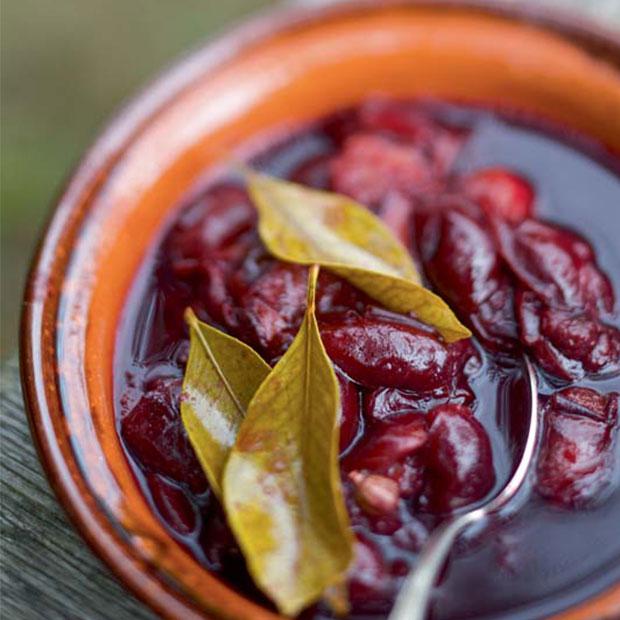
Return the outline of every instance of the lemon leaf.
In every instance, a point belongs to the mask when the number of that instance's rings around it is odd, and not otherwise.
[[[311,189],[249,170],[246,174],[250,194],[259,214],[259,233],[268,250],[276,257],[288,262],[310,265],[319,264],[347,280],[389,309],[401,313],[413,313],[422,321],[436,328],[448,342],[470,337],[472,333],[461,324],[447,304],[438,296],[420,284],[420,279],[409,253],[382,221],[363,206],[343,195]]]
[[[244,554],[251,574],[257,584],[276,604],[282,614],[293,615],[320,598],[333,586],[340,587],[353,555],[353,540],[341,488],[338,453],[340,395],[336,375],[322,344],[314,311],[314,301],[318,268],[314,267],[310,271],[308,305],[300,330],[290,347],[258,389],[251,401],[226,465],[223,481],[224,503],[229,522]]]
[[[252,349],[240,341],[198,320],[192,310],[188,309],[184,315],[190,330],[190,350],[182,387],[181,414],[182,420],[192,445],[214,492],[221,497],[221,480],[225,462],[237,435],[237,430],[252,397],[261,383],[271,370],[270,366]]]
[[[262,174],[247,172],[249,193],[259,212],[259,231],[264,242],[282,255],[296,257],[295,261],[307,264],[336,264],[364,269],[419,282],[419,275],[407,250],[380,219],[363,206],[345,196],[325,191],[319,191]]]

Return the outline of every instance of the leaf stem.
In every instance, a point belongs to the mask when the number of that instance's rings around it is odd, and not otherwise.
[[[313,264],[310,268],[309,272],[308,281],[307,304],[307,308],[306,312],[309,313],[314,314],[315,308],[315,302],[317,283],[320,266],[317,264]]]

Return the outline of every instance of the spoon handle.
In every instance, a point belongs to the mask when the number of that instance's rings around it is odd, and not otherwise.
[[[425,620],[434,585],[451,549],[452,549],[457,538],[468,526],[484,518],[485,514],[483,510],[475,510],[454,517],[446,521],[435,531],[420,555],[417,564],[418,568],[410,572],[402,586],[389,616],[389,620]]]
[[[479,508],[453,517],[447,520],[434,531],[420,555],[416,567],[409,573],[400,590],[388,620],[425,620],[434,585],[451,549],[459,536],[466,528],[496,512],[514,497],[526,478],[535,452],[538,433],[538,391],[536,371],[528,356],[524,355],[527,382],[530,399],[528,431],[524,448],[518,465],[504,489],[489,503]]]

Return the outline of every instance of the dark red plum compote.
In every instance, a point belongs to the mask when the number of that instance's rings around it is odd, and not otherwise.
[[[536,463],[522,495],[488,529],[467,533],[452,552],[433,601],[432,619],[545,617],[620,581],[620,460],[619,456],[620,326],[616,296],[620,288],[620,159],[589,140],[518,112],[425,101],[403,102],[376,98],[261,143],[248,160],[257,169],[313,187],[348,194],[380,216],[410,252],[427,286],[444,298],[475,336],[448,345],[433,329],[412,317],[395,314],[325,269],[319,275],[316,313],[324,345],[335,367],[341,391],[340,433],[341,473],[346,502],[357,543],[349,578],[350,618],[385,618],[404,578],[433,529],[451,513],[484,503],[506,482],[520,447],[527,398],[523,378],[523,354],[528,353],[538,369],[542,426]],[[189,346],[183,311],[190,305],[203,320],[246,342],[273,365],[288,348],[304,318],[308,268],[271,258],[258,237],[256,212],[237,174],[210,173],[178,209],[145,260],[126,305],[115,354],[118,431],[148,501],[175,538],[207,568],[245,595],[270,605],[252,584],[239,550],[182,427],[179,412],[180,389]],[[329,617],[329,609],[320,603],[302,614],[305,619]]]

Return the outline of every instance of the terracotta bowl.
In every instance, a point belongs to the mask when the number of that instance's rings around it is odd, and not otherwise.
[[[620,152],[620,41],[580,22],[552,15],[469,3],[358,3],[324,9],[282,11],[255,19],[199,50],[157,80],[113,120],[81,162],[59,198],[28,281],[22,322],[22,379],[34,437],[52,485],[76,526],[90,545],[133,593],[167,618],[227,618],[260,620],[277,617],[216,580],[174,541],[148,507],[119,443],[113,412],[113,364],[116,332],[125,297],[146,252],[171,209],[203,173],[253,135],[282,128],[355,102],[374,90],[397,96],[427,95],[511,104],[564,123],[598,138]],[[620,618],[620,585],[562,614],[563,620]]]

